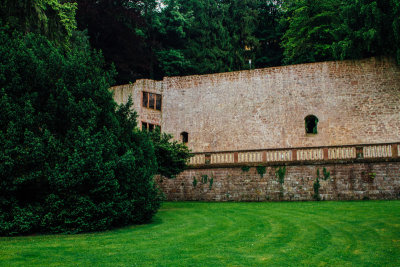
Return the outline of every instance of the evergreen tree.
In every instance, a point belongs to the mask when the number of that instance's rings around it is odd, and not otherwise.
[[[203,0],[199,1],[193,0],[180,0],[183,14],[193,12],[193,20],[187,32],[187,44],[184,51],[186,58],[190,59],[191,69],[190,74],[201,74],[228,71],[231,71],[234,63],[229,56],[231,50],[230,47],[231,43],[229,33],[225,26],[226,13],[229,6],[221,1]]]
[[[24,234],[34,232],[75,232],[103,230],[112,227],[134,223],[141,223],[150,220],[160,205],[161,197],[153,181],[153,176],[157,171],[158,167],[153,145],[148,135],[136,130],[136,115],[130,111],[131,103],[117,108],[109,90],[114,71],[104,71],[105,64],[100,53],[91,50],[85,37],[80,34],[72,37],[73,45],[67,50],[50,42],[44,37],[31,33],[23,35],[17,32],[11,34],[1,28],[0,35],[0,194],[0,235]]]
[[[283,15],[283,11],[281,7],[284,1],[267,1],[260,0],[258,3],[257,9],[259,13],[258,24],[259,22],[257,29],[255,33],[255,37],[259,43],[258,47],[256,48],[255,63],[255,67],[259,68],[275,66],[279,66],[282,64],[283,54],[283,50],[280,44],[282,36],[284,33],[280,21]]]
[[[348,0],[341,6],[340,13],[340,21],[342,21],[339,28],[337,40],[333,43],[334,59],[361,58],[379,55],[388,55],[396,57],[400,63],[400,21],[400,4],[398,1],[386,0],[379,1],[367,0]]]
[[[25,33],[32,32],[43,34],[52,40],[58,42],[59,44],[67,42],[76,28],[75,12],[76,10],[76,3],[72,3],[55,0],[17,0],[2,0],[0,4],[0,17],[4,24],[5,24],[12,29],[15,29]]]
[[[159,127],[156,127],[155,130],[149,133],[151,140],[154,145],[155,153],[157,159],[158,167],[157,173],[165,177],[169,178],[173,178],[182,171],[186,169],[188,160],[191,156],[190,152],[186,145],[176,141],[172,141],[172,135],[165,133],[161,133]]]
[[[169,76],[185,75],[189,74],[191,65],[190,61],[185,55],[184,50],[187,45],[187,32],[193,21],[193,12],[189,12],[185,14],[181,11],[182,8],[180,3],[176,0],[168,0],[164,2],[165,6],[160,14],[160,24],[158,29],[160,42],[161,45],[156,53],[162,75]]]
[[[300,0],[289,3],[286,12],[285,17],[282,22],[288,26],[282,39],[282,46],[284,49],[284,64],[292,64],[330,60],[334,59],[332,45],[335,40],[337,28],[339,27],[340,23],[337,11],[340,5],[340,1],[330,0],[323,0],[319,1],[309,0]]]
[[[114,64],[118,73],[116,77],[116,84],[126,84],[140,78],[148,78],[152,77],[153,67],[154,52],[148,44],[148,40],[145,30],[148,26],[143,14],[145,12],[139,1],[118,0],[114,1],[102,0],[97,1],[87,0],[78,0],[77,21],[79,30],[87,30],[90,37],[90,43],[94,48],[102,50],[106,61],[109,65]]]
[[[258,1],[250,0],[239,1],[235,0],[229,0],[225,2],[230,5],[225,20],[226,20],[225,25],[229,35],[229,53],[228,58],[231,63],[230,70],[241,70],[250,68],[249,59],[252,63],[254,68],[255,56],[255,52],[259,46],[259,40],[256,38],[255,33],[258,27],[259,19]]]

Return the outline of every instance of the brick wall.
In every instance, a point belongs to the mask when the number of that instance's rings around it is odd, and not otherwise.
[[[318,169],[320,176],[320,198],[328,200],[353,199],[400,199],[400,162],[398,158],[400,135],[400,69],[391,58],[372,58],[362,60],[314,63],[226,73],[180,77],[166,77],[163,81],[139,80],[134,84],[114,87],[114,98],[119,103],[125,103],[131,95],[140,121],[161,125],[162,131],[172,133],[177,140],[182,132],[189,132],[189,147],[194,152],[208,152],[197,154],[191,161],[194,166],[171,181],[157,176],[157,181],[169,200],[243,201],[312,200]],[[142,91],[162,94],[162,111],[141,107]],[[349,145],[374,144],[394,143],[388,146],[392,149],[388,155],[379,155],[383,150],[374,151],[374,146],[367,146],[362,149],[364,160],[356,158],[357,147]],[[304,118],[310,114],[318,117],[318,134],[306,134]],[[279,182],[276,174],[277,168],[271,165],[287,164],[283,184]],[[259,164],[265,165],[266,172],[261,179],[255,166]],[[311,147],[320,147],[318,154],[308,153]],[[324,180],[323,168],[330,172],[329,178]],[[253,166],[247,171],[242,170],[240,164]],[[192,185],[195,178],[198,185]],[[237,152],[245,149],[249,152]]]
[[[189,147],[195,152],[203,152],[243,150],[266,148],[280,148],[385,143],[400,141],[400,68],[389,58],[371,58],[357,61],[326,62],[286,66],[236,72],[194,76],[166,78],[162,81],[140,80],[134,84],[114,87],[116,102],[125,102],[130,94],[134,98],[135,108],[139,114],[139,119],[161,125],[163,131],[172,133],[177,139],[182,131],[189,132]],[[150,110],[140,106],[142,90],[163,94],[162,112]],[[319,118],[318,135],[305,134],[304,118],[311,113]]]
[[[286,172],[284,176],[284,183],[280,183],[276,173],[279,168],[272,166],[266,166],[266,172],[262,178],[255,167],[251,167],[247,172],[240,167],[201,169],[194,169],[186,170],[174,179],[155,178],[168,199],[173,201],[180,200],[225,201],[298,201],[313,200],[314,191],[313,185],[316,180],[318,169],[320,178],[320,187],[319,191],[321,199],[328,200],[393,199],[400,199],[400,162],[362,162],[364,163],[301,165],[286,166]],[[323,169],[330,173],[325,181]],[[196,187],[192,184],[195,177],[197,183]],[[207,182],[203,184],[204,179],[207,175]],[[212,177],[212,185],[209,184]]]
[[[162,90],[163,83],[161,81],[147,80],[138,80],[136,83],[118,86],[111,88],[114,92],[114,100],[118,103],[126,103],[131,96],[133,102],[133,106],[134,110],[138,113],[138,127],[141,121],[157,125],[162,125],[162,112],[154,109],[150,109],[142,106],[142,92],[145,91],[150,93],[161,94]]]

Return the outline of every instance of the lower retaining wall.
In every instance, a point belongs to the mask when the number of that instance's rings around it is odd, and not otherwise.
[[[279,180],[279,171],[283,174],[283,166],[279,167],[266,166],[262,167],[251,167],[247,169],[243,167],[234,167],[199,169],[188,169],[173,179],[168,179],[160,177],[156,177],[157,182],[169,201],[187,201],[191,200],[200,201],[303,201],[315,199],[315,184],[319,172],[319,197],[323,200],[349,200],[372,199],[400,199],[400,162],[381,162],[377,163],[357,163],[313,165],[298,165],[286,166],[284,175]],[[259,173],[265,171],[262,178]]]

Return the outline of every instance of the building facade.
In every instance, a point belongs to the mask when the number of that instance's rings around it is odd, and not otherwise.
[[[272,200],[315,200],[314,184],[317,176],[323,185],[318,193],[325,199],[400,198],[400,168],[398,155],[400,140],[400,68],[393,60],[386,58],[371,58],[357,61],[336,61],[295,65],[217,74],[176,77],[166,77],[163,81],[139,80],[134,84],[113,87],[115,102],[122,103],[132,97],[140,126],[149,130],[159,126],[163,132],[171,133],[176,139],[186,143],[195,154],[191,161],[191,167],[173,180],[158,179],[169,200],[245,200],[251,201]],[[285,171],[283,183],[277,178],[284,167]],[[330,173],[329,179],[321,174]]]

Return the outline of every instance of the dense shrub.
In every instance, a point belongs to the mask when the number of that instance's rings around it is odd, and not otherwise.
[[[159,127],[156,127],[155,130],[149,133],[151,139],[154,145],[155,153],[157,160],[158,164],[158,168],[157,173],[168,178],[173,178],[187,167],[187,162],[192,155],[191,154],[188,148],[185,144],[172,140],[172,135],[166,133],[162,133]]]
[[[57,46],[40,35],[13,33],[0,29],[0,235],[25,234],[35,232],[76,232],[101,230],[130,223],[142,223],[150,220],[160,206],[161,196],[153,181],[153,177],[158,167],[152,142],[147,134],[136,130],[136,114],[130,111],[131,103],[117,107],[108,89],[114,74],[113,70],[105,71],[102,55],[95,51],[91,50],[85,37],[78,33],[72,39],[72,45],[68,49]]]

